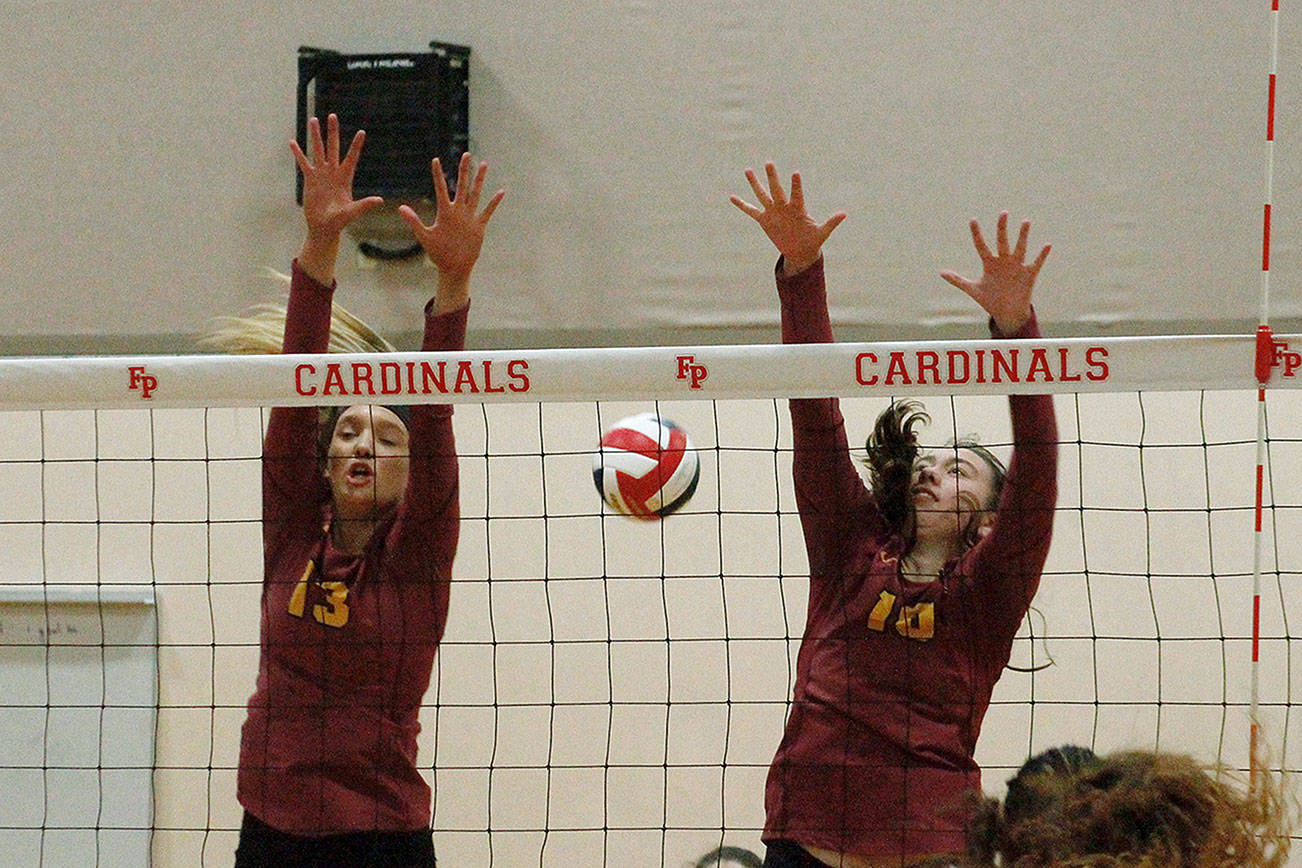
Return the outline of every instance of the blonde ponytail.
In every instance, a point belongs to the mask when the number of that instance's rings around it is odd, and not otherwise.
[[[283,304],[268,303],[255,306],[242,316],[229,316],[217,318],[218,329],[198,340],[201,346],[229,354],[279,354],[282,350],[287,309]],[[386,339],[349,311],[335,302],[332,307],[328,353],[358,353],[395,352],[396,348]],[[288,280],[285,276],[273,271],[278,278]]]

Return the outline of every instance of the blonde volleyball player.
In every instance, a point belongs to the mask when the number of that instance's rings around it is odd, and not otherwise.
[[[416,768],[418,711],[447,618],[450,575],[458,538],[458,467],[449,406],[385,407],[361,404],[331,415],[324,452],[318,452],[318,411],[315,407],[272,408],[262,459],[264,563],[259,672],[242,733],[237,794],[245,810],[236,866],[431,866],[436,864],[430,828],[431,792]],[[306,238],[295,262],[283,335],[284,353],[324,353],[330,338],[335,261],[343,228],[381,203],[377,196],[354,201],[351,183],[365,137],[359,132],[341,159],[338,120],[331,115],[324,138],[315,118],[310,125],[310,157],[292,145],[302,176]],[[461,160],[456,198],[450,198],[438,161],[433,164],[437,210],[433,225],[424,226],[409,208],[402,214],[437,269],[437,287],[423,314],[425,351],[463,348],[471,274],[502,191],[478,209],[487,166]]]
[[[851,458],[836,399],[792,399],[794,481],[811,573],[808,614],[799,653],[792,709],[766,785],[766,866],[844,866],[848,868],[902,868],[964,850],[965,793],[981,789],[973,753],[991,692],[1009,657],[1012,641],[1035,593],[1049,546],[1056,496],[1057,435],[1051,397],[1017,395],[1009,399],[1015,449],[1007,473],[988,452],[967,441],[933,455],[919,456],[911,427],[922,417],[917,405],[894,406],[879,419],[867,446],[874,485],[864,486]],[[757,205],[732,196],[733,203],[757,222],[780,252],[776,271],[784,343],[827,342],[833,340],[824,287],[822,244],[846,215],[816,223],[806,211],[799,174],[792,175],[789,197],[769,162],[766,185],[746,170]],[[1031,292],[1049,247],[1026,263],[1029,224],[1023,223],[1015,244],[1010,246],[1005,213],[999,217],[995,250],[989,249],[975,220],[970,227],[984,273],[975,281],[947,272],[942,277],[968,294],[989,314],[994,337],[1038,337]]]
[[[1123,751],[1099,757],[1087,748],[1063,745],[1030,758],[1009,783],[1004,801],[984,800],[969,829],[969,858],[958,863],[968,868],[993,868],[997,865],[1044,868],[1066,865],[1115,868],[1284,868],[1289,853],[1289,821],[1295,812],[1275,776],[1263,770],[1245,787],[1220,770],[1205,768],[1187,755],[1146,751]]]

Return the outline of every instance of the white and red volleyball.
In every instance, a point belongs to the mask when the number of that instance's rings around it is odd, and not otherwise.
[[[698,485],[700,467],[698,455],[690,438],[681,426],[649,412],[622,419],[602,436],[600,451],[593,457],[593,477],[596,488],[610,508],[624,515],[645,520],[655,520],[674,512],[688,502]]]

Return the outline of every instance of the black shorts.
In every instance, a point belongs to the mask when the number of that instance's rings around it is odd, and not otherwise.
[[[767,843],[765,860],[762,868],[828,868],[823,862],[817,859],[801,846],[791,841],[783,840],[776,840]],[[909,868],[955,868],[954,863],[947,857],[934,857],[905,867]]]
[[[791,841],[781,840],[767,842],[763,868],[826,868],[823,862],[817,859],[801,846]]]
[[[345,833],[318,837],[301,836],[278,831],[245,811],[234,861],[236,868],[434,868],[436,862],[431,831],[395,832],[382,831]]]

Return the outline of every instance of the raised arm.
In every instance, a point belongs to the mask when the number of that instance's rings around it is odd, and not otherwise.
[[[310,119],[308,132],[311,160],[294,140],[289,145],[303,177],[304,241],[294,265],[283,340],[283,353],[321,353],[328,347],[336,259],[341,233],[352,221],[383,203],[381,197],[353,198],[353,179],[366,134],[358,130],[346,154],[341,159],[338,118],[333,114],[328,117],[324,138],[318,119]],[[317,412],[313,407],[273,408],[264,445],[263,490],[264,516],[271,518],[294,502],[310,499],[322,485],[315,451]]]
[[[412,407],[411,462],[407,493],[389,541],[391,555],[404,574],[440,583],[441,612],[446,613],[446,591],[459,534],[459,485],[451,406],[422,404]],[[467,152],[460,159],[456,197],[450,195],[438,158],[430,164],[436,190],[436,213],[433,223],[425,226],[411,208],[404,206],[399,210],[438,272],[435,294],[426,305],[422,350],[431,351],[463,349],[470,294],[470,277],[481,251],[489,221],[505,193],[499,189],[480,210],[488,163],[477,164]]]
[[[365,131],[357,130],[346,154],[341,159],[338,118],[332,114],[327,117],[326,135],[323,142],[319,121],[313,117],[309,122],[309,146],[314,156],[310,160],[295,140],[290,146],[303,178],[302,202],[306,233],[297,261],[301,269],[316,282],[328,286],[333,284],[341,233],[354,220],[383,204],[382,197],[372,196],[359,200],[353,199],[353,181],[365,139]]]
[[[825,565],[839,563],[838,556],[846,536],[873,530],[879,515],[851,459],[839,403],[835,398],[793,399],[789,402],[793,426],[793,479],[814,582],[827,575]],[[821,247],[846,216],[842,211],[819,223],[806,210],[800,173],[792,174],[788,196],[772,162],[765,163],[766,187],[751,168],[744,172],[759,205],[752,204],[734,195],[729,201],[758,223],[780,254],[776,277],[781,306],[783,342],[788,343],[832,342],[833,338],[826,298]]]
[[[496,191],[481,211],[479,207],[488,167],[487,162],[480,162],[476,168],[469,152],[462,154],[458,168],[457,195],[452,199],[438,157],[432,160],[431,167],[436,193],[436,211],[434,223],[424,225],[413,209],[406,205],[399,207],[399,212],[438,271],[437,287],[431,312],[441,314],[466,306],[469,302],[469,278],[480,254],[488,223],[505,194],[504,189]]]
[[[982,540],[967,554],[968,573],[980,583],[982,592],[991,594],[991,605],[985,609],[991,618],[1002,618],[1004,623],[989,635],[1012,637],[1036,591],[1050,544],[1057,496],[1057,464],[1058,438],[1052,397],[1045,395],[1012,395],[1009,399],[1014,451],[993,523],[982,529]],[[1035,338],[1040,334],[1031,299],[1035,282],[1051,248],[1045,244],[1034,261],[1026,263],[1030,223],[1024,220],[1015,245],[1010,247],[1007,229],[1008,215],[1005,211],[998,218],[995,251],[989,249],[975,219],[970,224],[974,245],[983,265],[982,278],[974,281],[946,271],[941,277],[973,298],[990,315],[992,335],[1004,338]]]

